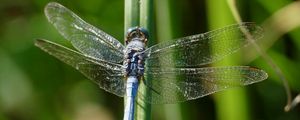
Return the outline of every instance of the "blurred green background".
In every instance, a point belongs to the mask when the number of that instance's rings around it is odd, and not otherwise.
[[[123,118],[123,99],[104,91],[88,80],[74,69],[35,47],[33,42],[37,38],[44,38],[67,46],[71,46],[54,28],[46,19],[43,12],[44,6],[50,1],[46,0],[1,0],[0,11],[0,120],[118,120]],[[269,73],[269,77],[266,81],[243,88],[232,89],[202,98],[174,105],[153,105],[152,114],[152,119],[159,120],[215,120],[230,120],[300,120],[300,110],[299,106],[289,112],[284,112],[283,108],[286,103],[286,96],[282,83],[271,67],[260,57],[244,55],[245,60],[236,64],[255,66],[265,70]],[[300,28],[300,5],[298,1],[290,0],[236,0],[237,7],[243,20],[257,23],[265,28],[265,38],[261,39],[262,43],[258,43],[263,49],[267,49],[268,54],[282,70],[289,82],[294,97],[300,90],[300,53]],[[235,23],[226,0],[154,0],[154,19],[156,35],[152,37],[158,42],[204,32]],[[124,33],[124,0],[58,0],[57,1],[73,11],[86,21],[112,35],[123,43]],[[248,49],[248,51],[255,51],[255,49]]]

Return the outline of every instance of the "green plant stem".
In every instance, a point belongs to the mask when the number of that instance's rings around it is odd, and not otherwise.
[[[153,37],[154,37],[153,22],[153,0],[141,0],[140,3],[140,24],[139,26],[144,28],[148,30],[150,38],[149,36],[148,40],[148,47],[150,43],[151,44],[154,44]],[[140,99],[137,99],[137,104],[138,102],[136,109],[137,110],[136,115],[136,120],[150,120],[151,118],[151,106],[150,104],[145,102]],[[151,96],[149,89],[147,89],[144,85],[144,83],[140,82],[140,88],[139,88],[143,95],[147,96]],[[143,96],[139,96],[139,94],[138,93],[137,97],[141,98]],[[151,81],[151,78],[147,78],[147,79]]]
[[[125,33],[128,29],[129,28],[139,26],[144,28],[148,30],[150,38],[147,40],[152,43],[153,29],[153,21],[152,23],[153,14],[152,10],[153,6],[153,1],[151,0],[125,0],[125,28]],[[135,110],[134,112],[135,116],[135,120],[150,120],[151,118],[151,105],[141,100],[142,98],[143,100],[142,95],[149,96],[150,94],[149,92],[143,84],[141,79],[139,85],[139,92],[143,92],[142,93],[141,97],[138,92],[136,97],[141,99],[136,99]],[[124,103],[127,103],[125,102],[126,98],[124,98]]]
[[[139,1],[141,0],[125,0],[125,17],[124,15],[125,25],[124,23],[125,32],[131,27],[139,26],[139,17],[140,9],[140,5]]]

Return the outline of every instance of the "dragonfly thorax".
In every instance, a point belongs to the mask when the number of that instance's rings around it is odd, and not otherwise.
[[[126,47],[126,51],[127,53],[131,51],[132,50],[134,50],[140,52],[144,51],[145,49],[146,44],[139,39],[139,38],[135,38],[133,39],[128,43]]]
[[[143,53],[145,49],[147,40],[148,38],[148,32],[144,29],[139,27],[135,27],[129,29],[126,36],[126,43],[125,58],[123,63],[124,67],[124,72],[126,77],[130,76],[134,76],[139,77],[143,75],[144,71],[144,62],[145,60],[144,53]]]
[[[123,63],[125,72],[124,72],[126,77],[130,76],[134,76],[139,77],[143,75],[144,71],[144,62],[145,58],[144,56],[143,49],[137,48],[139,49],[134,49],[128,48],[125,54],[125,58]]]

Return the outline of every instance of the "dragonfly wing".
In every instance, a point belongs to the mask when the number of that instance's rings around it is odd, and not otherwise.
[[[124,55],[123,54],[124,46],[117,40],[111,36],[104,32],[89,24],[83,20],[74,13],[68,9],[58,3],[53,2],[49,2],[45,8],[45,14],[49,22],[52,23],[59,32],[59,33],[65,37],[65,39],[69,40],[76,49],[85,54],[91,56],[95,57],[99,59],[105,60],[117,63],[120,63],[122,60]]]
[[[124,95],[125,89],[123,77],[122,67],[121,65],[108,62],[92,58],[84,55],[80,53],[65,47],[46,40],[37,40],[35,44],[37,46],[46,52],[73,67],[80,71],[80,72],[94,82],[99,85],[99,87],[109,92],[117,95],[121,97],[125,96]]]
[[[201,34],[194,35],[181,38],[171,41],[158,44],[148,48],[145,52],[148,58],[147,60],[148,66],[153,67],[165,66],[169,67],[173,67],[174,64],[177,67],[184,67],[204,65],[212,63],[222,59],[226,56],[236,51],[241,47],[249,44],[250,42],[245,35],[243,30],[248,31],[255,41],[263,36],[262,28],[258,26],[253,23],[243,23],[241,24],[236,24],[219,29],[205,33]],[[222,46],[225,44],[232,44],[231,47]],[[211,46],[215,46],[212,53]],[[174,63],[169,61],[174,59]],[[222,44],[225,40],[226,43]]]
[[[145,76],[144,84],[149,91],[151,91],[149,95],[140,98],[149,103],[156,104],[165,104],[181,102],[185,101],[199,98],[216,92],[230,88],[243,86],[258,82],[264,80],[268,77],[267,73],[262,70],[256,68],[245,66],[234,66],[230,67],[217,67],[195,68],[151,68],[147,69]],[[138,93],[141,94],[141,92]]]

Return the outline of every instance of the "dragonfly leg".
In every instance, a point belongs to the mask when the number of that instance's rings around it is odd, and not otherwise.
[[[131,60],[126,58],[126,61],[125,59],[123,63],[124,69],[123,67],[124,72],[124,76],[127,77],[129,73],[130,69],[128,66],[128,64],[130,61]]]

